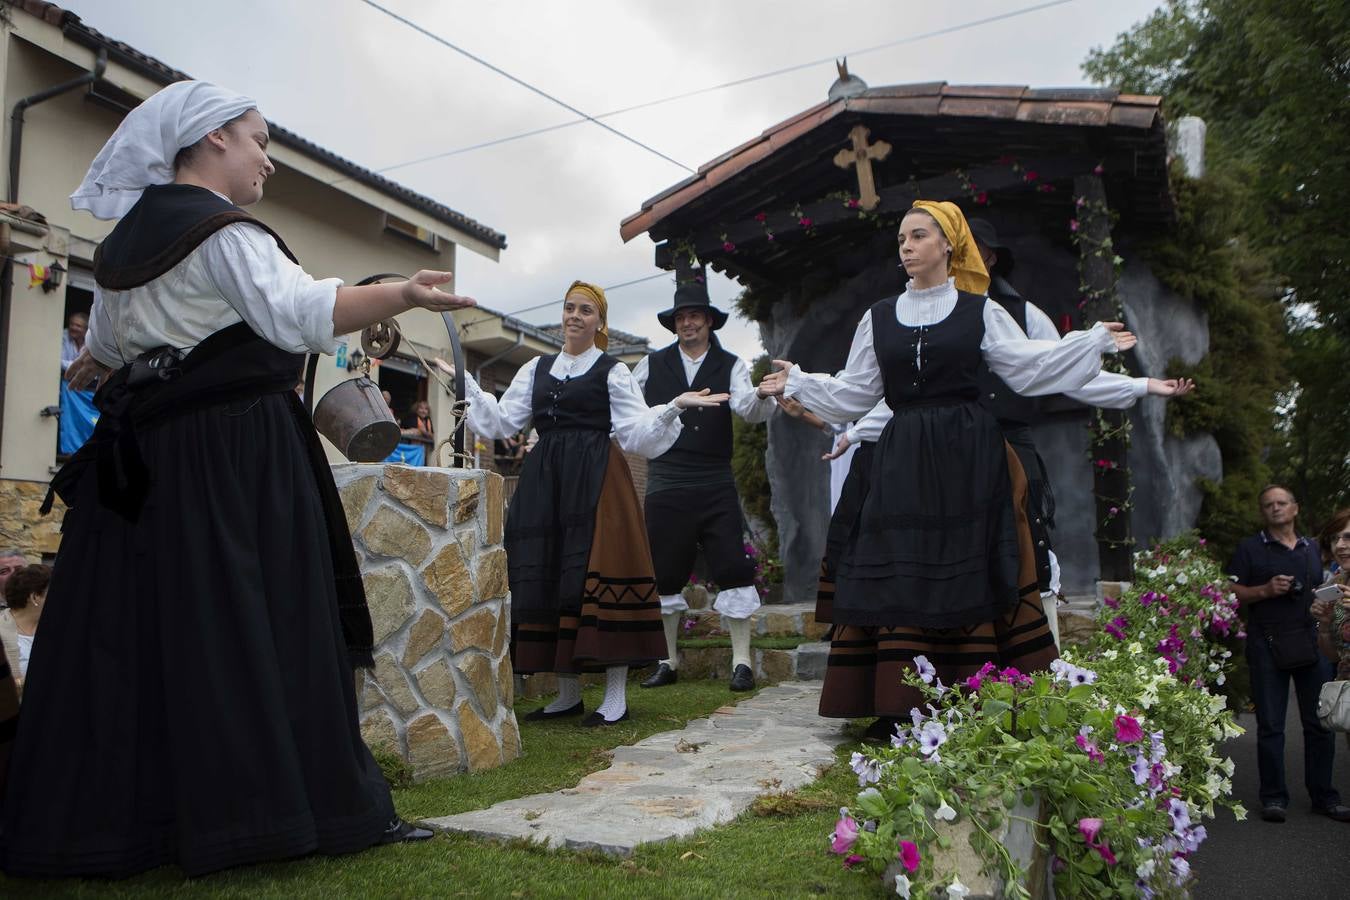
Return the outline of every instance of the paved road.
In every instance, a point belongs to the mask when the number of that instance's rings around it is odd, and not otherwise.
[[[1198,900],[1238,900],[1242,898],[1277,898],[1281,900],[1341,900],[1350,896],[1350,824],[1337,823],[1311,813],[1307,793],[1303,786],[1303,746],[1301,728],[1291,695],[1290,713],[1286,728],[1286,775],[1292,800],[1286,824],[1273,824],[1260,821],[1256,759],[1256,725],[1254,715],[1244,713],[1238,722],[1247,732],[1224,747],[1235,763],[1234,794],[1249,810],[1248,819],[1239,823],[1225,810],[1219,811],[1215,820],[1207,824],[1209,838],[1191,862],[1199,881],[1193,895]],[[1342,735],[1338,737],[1334,777],[1345,801],[1350,804],[1350,752]]]

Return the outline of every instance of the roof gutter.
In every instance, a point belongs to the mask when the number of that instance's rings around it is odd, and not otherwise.
[[[95,82],[103,75],[107,65],[107,51],[100,51],[93,69],[76,78],[61,83],[19,100],[14,106],[11,117],[8,199],[10,203],[18,203],[19,183],[24,115],[27,109],[70,91]],[[3,427],[11,311],[13,295],[14,262],[7,256],[0,270],[0,447],[2,447]]]

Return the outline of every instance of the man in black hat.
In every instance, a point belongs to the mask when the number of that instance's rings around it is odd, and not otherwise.
[[[754,582],[754,563],[745,551],[743,520],[732,471],[732,412],[751,424],[767,420],[776,407],[773,398],[761,396],[751,382],[747,364],[722,348],[714,333],[726,323],[728,315],[710,304],[703,268],[678,271],[674,305],[657,315],[662,325],[677,335],[677,342],[651,353],[636,366],[633,374],[649,405],[664,403],[689,390],[709,389],[714,393],[730,393],[730,403],[718,407],[692,408],[682,414],[684,429],[671,450],[649,461],[645,515],[660,598],[668,655],[642,687],[660,687],[677,682],[678,661],[677,640],[681,614],[688,609],[682,594],[700,546],[719,590],[714,606],[732,640],[732,691],[746,691],[755,687],[750,649],[750,618],[761,604]]]
[[[1049,530],[1054,524],[1054,499],[1046,469],[1033,443],[1029,426],[1040,418],[1037,399],[1018,395],[987,367],[981,367],[981,402],[998,420],[1005,439],[1017,454],[1028,480],[1028,517],[1036,552],[1037,571],[1042,592],[1058,592],[1058,566],[1051,549]],[[990,276],[988,296],[1009,312],[1030,339],[1058,341],[1061,335],[1047,314],[1020,295],[1007,279],[1015,264],[1011,248],[1001,242],[993,225],[984,219],[970,218],[969,225]],[[1065,395],[1089,405],[1107,408],[1128,408],[1147,393],[1166,397],[1185,395],[1195,387],[1189,379],[1134,378],[1104,371],[1086,385]]]

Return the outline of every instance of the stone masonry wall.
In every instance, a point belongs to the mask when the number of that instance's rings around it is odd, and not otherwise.
[[[513,680],[509,652],[510,615],[505,552],[501,545],[504,520],[503,478],[493,472],[370,464],[342,464],[332,467],[357,550],[374,626],[376,668],[356,674],[363,737],[371,747],[392,750],[408,762],[418,780],[496,767],[520,756],[520,740],[513,708]]]
[[[32,564],[41,561],[44,555],[53,556],[59,547],[61,526],[66,506],[57,498],[52,511],[44,517],[38,511],[48,490],[48,483],[7,479],[0,479],[0,548],[16,548],[23,551]]]

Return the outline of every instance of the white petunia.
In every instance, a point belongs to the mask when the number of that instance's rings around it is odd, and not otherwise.
[[[954,878],[953,882],[946,889],[948,900],[961,900],[970,894],[970,889],[959,881],[959,876]]]
[[[911,884],[910,880],[906,874],[900,873],[895,876],[896,893],[901,897],[906,898],[911,898]]]
[[[948,822],[953,821],[957,815],[956,811],[948,805],[944,798],[934,815],[936,819]]]

